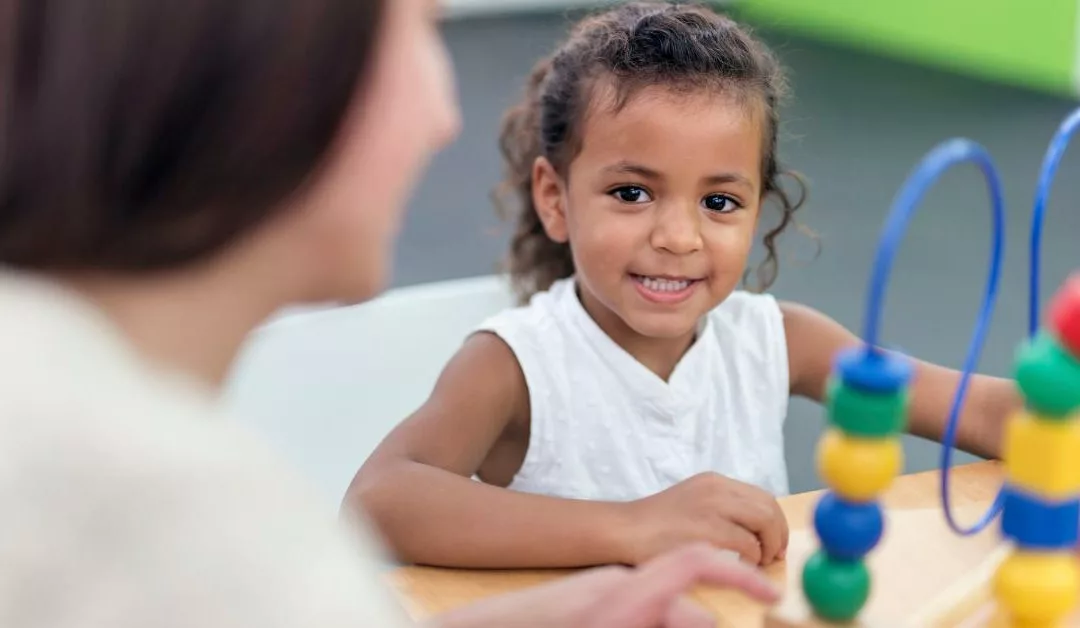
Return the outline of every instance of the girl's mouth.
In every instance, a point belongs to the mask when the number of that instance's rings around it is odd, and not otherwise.
[[[648,276],[631,273],[631,277],[639,293],[647,300],[657,303],[672,304],[680,302],[688,298],[702,280],[683,277],[653,276]]]

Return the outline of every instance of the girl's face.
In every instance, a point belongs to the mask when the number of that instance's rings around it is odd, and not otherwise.
[[[711,90],[685,93],[657,87],[641,90],[617,113],[609,106],[595,106],[583,122],[581,149],[569,166],[565,180],[556,175],[547,162],[540,159],[535,171],[534,198],[550,237],[570,243],[585,306],[602,326],[623,325],[643,336],[653,338],[682,338],[693,332],[701,316],[724,300],[737,286],[745,270],[756,227],[762,193],[761,169],[763,120],[753,107]]]
[[[369,298],[381,290],[387,281],[395,241],[409,192],[430,157],[457,135],[460,122],[450,63],[437,26],[438,0],[385,0],[383,22],[374,62],[339,136],[337,146],[312,188],[298,203],[291,228],[301,241],[295,252],[290,264],[306,264],[316,282],[307,299],[355,302]]]

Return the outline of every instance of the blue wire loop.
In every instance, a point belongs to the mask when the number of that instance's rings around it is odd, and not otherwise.
[[[1035,193],[1030,237],[1029,294],[1029,338],[1037,333],[1040,323],[1040,275],[1041,237],[1046,205],[1058,167],[1072,137],[1080,127],[1080,109],[1077,109],[1063,121],[1051,141],[1043,161]]]
[[[926,192],[947,169],[962,162],[973,162],[984,175],[989,191],[992,215],[992,243],[989,272],[984,295],[959,382],[949,413],[942,441],[941,472],[941,495],[943,512],[950,527],[957,533],[963,535],[975,534],[991,523],[1001,510],[1004,496],[1000,490],[989,510],[974,524],[966,528],[960,525],[952,512],[949,495],[949,472],[960,412],[969,383],[980,356],[996,300],[1003,256],[1005,219],[1002,187],[990,154],[980,145],[967,139],[952,139],[940,144],[927,154],[908,178],[894,200],[880,240],[870,282],[863,341],[872,349],[880,346],[878,341],[885,290],[892,263],[907,226]]]
[[[967,527],[961,526],[952,512],[949,487],[949,476],[960,413],[970,380],[979,359],[996,301],[1004,246],[1004,201],[1000,180],[989,153],[980,144],[964,139],[953,139],[940,144],[924,157],[895,198],[880,240],[871,279],[863,341],[873,350],[877,348],[885,288],[895,254],[909,222],[924,194],[947,169],[961,162],[973,162],[983,173],[989,190],[992,215],[992,244],[989,273],[982,302],[959,382],[948,416],[942,440],[940,493],[943,513],[950,528],[960,535],[973,535],[987,527],[1003,509],[1004,492],[999,490],[992,505],[976,522]],[[1041,239],[1046,207],[1057,170],[1072,138],[1080,128],[1080,107],[1064,120],[1051,140],[1042,164],[1034,198],[1029,255],[1029,339],[1037,333],[1041,320],[1040,311]]]

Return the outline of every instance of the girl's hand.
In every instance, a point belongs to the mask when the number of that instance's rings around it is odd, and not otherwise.
[[[658,494],[626,504],[629,532],[623,540],[625,563],[638,564],[670,549],[691,542],[706,542],[717,548],[735,551],[745,561],[759,565],[768,565],[784,557],[787,548],[789,531],[785,517],[774,497],[762,489],[713,473],[704,473],[686,480]]]
[[[682,596],[698,584],[735,588],[762,602],[774,603],[780,594],[773,584],[757,569],[733,560],[707,545],[692,545],[670,552],[637,568],[607,567],[592,570],[542,586],[490,599],[437,618],[430,628],[565,628],[713,628],[716,620],[702,608]]]

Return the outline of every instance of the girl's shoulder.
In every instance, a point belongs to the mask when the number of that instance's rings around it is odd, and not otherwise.
[[[723,327],[749,328],[765,331],[775,331],[777,324],[781,333],[783,332],[783,314],[778,301],[773,295],[766,293],[756,293],[740,290],[735,290],[708,314],[709,320]]]
[[[787,343],[783,313],[778,300],[770,294],[736,290],[707,315],[704,325],[704,333],[712,336],[715,341],[730,351],[737,349],[751,354],[786,363],[787,353]]]
[[[515,332],[519,330],[535,333],[550,329],[564,319],[567,313],[565,301],[569,296],[573,296],[574,287],[572,279],[557,280],[549,289],[537,293],[530,298],[527,303],[521,304],[504,309],[488,317],[477,327],[481,330]]]

